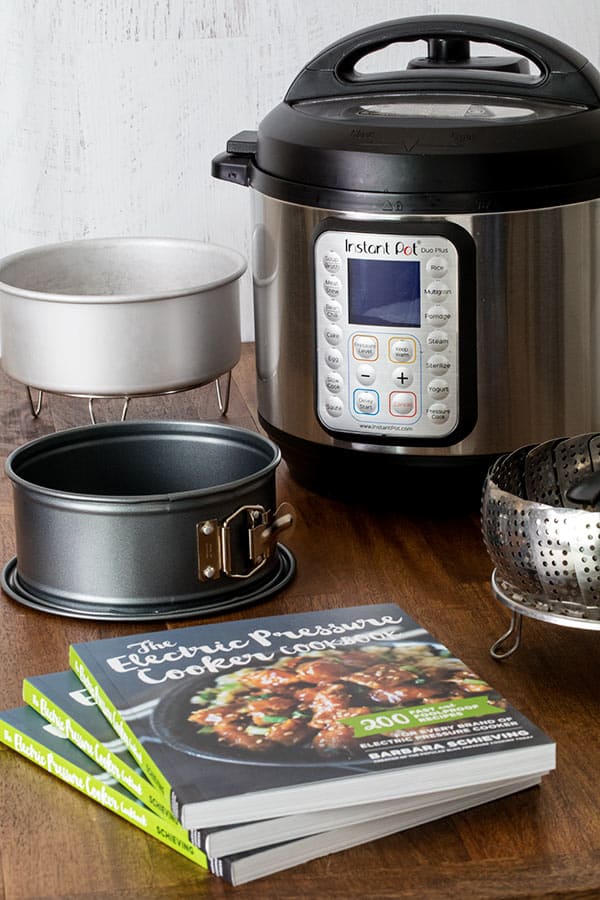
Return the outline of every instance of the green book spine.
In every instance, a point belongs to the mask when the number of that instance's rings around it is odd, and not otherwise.
[[[30,737],[3,719],[0,723],[0,740],[10,748],[56,777],[73,787],[124,819],[201,866],[207,869],[207,859],[204,853],[190,843],[187,834],[181,827],[167,822],[152,812],[141,807],[133,797],[130,798],[106,784],[99,778],[89,773]]]
[[[160,792],[164,801],[170,805],[171,799],[171,787],[168,782],[127,723],[122,717],[107,695],[92,675],[72,646],[69,653],[69,662],[72,669],[93,698],[98,707],[126,746],[142,770],[153,784]]]
[[[85,728],[62,710],[36,686],[25,679],[23,683],[23,700],[46,720],[66,734],[67,738],[151,810],[164,819],[173,822],[177,821],[158,790],[116,754],[114,753]]]

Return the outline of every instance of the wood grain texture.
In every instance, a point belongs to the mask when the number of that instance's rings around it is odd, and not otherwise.
[[[4,0],[0,5],[0,256],[37,244],[88,236],[141,235],[184,236],[231,245],[250,257],[251,241],[248,191],[210,178],[210,159],[225,149],[227,139],[239,131],[256,128],[263,116],[281,100],[294,77],[316,53],[351,31],[395,18],[434,13],[472,14],[499,17],[529,25],[565,40],[600,66],[600,14],[596,0],[580,0],[575,6],[559,0],[505,0],[501,6],[491,0],[374,0],[370,2],[267,0],[90,0]],[[252,340],[251,281],[247,273],[242,283],[243,339]]]
[[[296,505],[298,523],[288,542],[298,561],[297,578],[282,594],[252,608],[217,617],[216,621],[379,601],[397,601],[558,742],[558,769],[537,789],[292,869],[234,890],[0,746],[0,897],[4,900],[109,900],[187,900],[191,897],[295,900],[302,897],[373,900],[569,900],[600,897],[600,763],[599,648],[598,635],[526,621],[523,648],[503,665],[492,660],[487,649],[506,626],[507,614],[492,598],[489,582],[491,565],[481,542],[477,509],[458,512],[443,507],[409,511],[402,508],[402,489],[396,491],[387,508],[324,499],[292,482],[283,462],[278,471],[279,497]],[[19,705],[23,677],[66,668],[68,643],[148,630],[152,623],[126,624],[77,621],[38,613],[0,597],[0,706]],[[28,419],[22,388],[0,375],[0,423],[3,455],[27,439],[61,427],[86,423],[87,411],[81,401],[52,397],[40,420]],[[137,417],[196,419],[217,416],[210,386],[171,397],[138,401]],[[236,371],[229,422],[255,428],[253,349],[247,345]],[[9,483],[0,479],[0,563],[15,554]],[[189,623],[173,622],[165,626],[176,628]]]

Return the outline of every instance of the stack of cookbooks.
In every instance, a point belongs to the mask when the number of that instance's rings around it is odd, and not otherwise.
[[[0,713],[0,738],[6,745],[219,876],[235,885],[537,785],[555,765],[555,744],[396,605],[366,606],[186,627],[75,644],[70,649],[71,671],[28,678],[23,684],[26,707]]]

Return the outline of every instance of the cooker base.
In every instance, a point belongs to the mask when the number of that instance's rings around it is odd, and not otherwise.
[[[318,494],[343,501],[366,502],[422,510],[427,505],[439,511],[460,508],[479,509],[483,483],[488,470],[499,454],[458,457],[404,455],[352,450],[345,447],[322,445],[284,433],[259,416],[260,422],[270,438],[279,446],[293,479],[304,487]]]
[[[20,583],[16,557],[10,560],[4,568],[0,582],[2,589],[11,599],[38,611],[72,618],[113,621],[171,620],[211,615],[250,605],[270,598],[289,584],[295,576],[296,568],[295,557],[286,546],[278,543],[276,551],[277,566],[264,581],[241,586],[236,584],[230,593],[212,598],[204,592],[189,600],[157,602],[150,600],[145,604],[139,601],[128,606],[127,602],[116,601],[114,606],[46,597],[35,595]]]

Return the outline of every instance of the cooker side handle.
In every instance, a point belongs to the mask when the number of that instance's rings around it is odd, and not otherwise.
[[[481,93],[497,93],[500,89],[504,96],[518,96],[595,107],[600,107],[600,74],[583,55],[561,41],[530,28],[489,18],[465,16],[425,16],[396,20],[356,32],[331,45],[311,61],[297,77],[286,94],[285,102],[291,103],[302,100],[386,92],[396,93],[433,90],[446,93],[471,89]],[[448,66],[439,70],[408,69],[404,71],[363,74],[357,72],[355,67],[363,57],[394,43],[434,38],[446,40],[456,37],[495,45],[519,54],[533,62],[540,70],[540,75],[532,75]]]
[[[228,140],[226,152],[220,153],[212,160],[211,173],[213,177],[245,186],[250,185],[252,165],[255,157],[257,146],[257,131],[244,131],[237,134]]]

